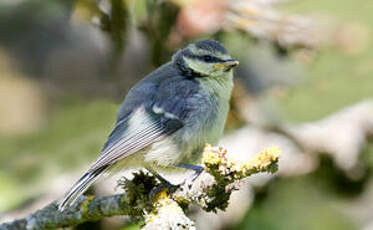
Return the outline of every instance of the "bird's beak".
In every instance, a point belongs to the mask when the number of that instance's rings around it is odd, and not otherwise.
[[[233,60],[226,60],[226,61],[219,63],[215,64],[214,67],[216,69],[224,68],[225,70],[229,70],[234,67],[238,65],[239,65],[239,61]]]
[[[228,60],[222,63],[224,66],[232,68],[239,65],[239,61],[235,60]]]

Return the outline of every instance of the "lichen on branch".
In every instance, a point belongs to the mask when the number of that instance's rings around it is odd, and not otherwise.
[[[227,150],[221,147],[213,147],[210,145],[206,145],[205,149],[204,149],[202,161],[205,166],[206,171],[213,175],[217,179],[222,179],[230,181],[242,179],[256,173],[263,172],[275,173],[278,169],[277,164],[282,151],[277,147],[270,147],[261,152],[251,160],[249,162],[241,163],[234,160],[226,157]]]
[[[218,209],[223,210],[228,206],[228,202],[232,191],[235,189],[234,182],[241,180],[251,175],[261,172],[275,173],[278,168],[278,161],[282,151],[277,147],[270,147],[261,152],[251,160],[248,162],[241,163],[227,157],[227,150],[222,147],[213,147],[207,144],[203,152],[202,162],[205,167],[205,172],[195,181],[191,187],[185,187],[180,195],[177,192],[176,200],[183,200],[183,202],[195,203],[205,210],[216,212]],[[210,174],[213,178],[209,177]]]
[[[207,211],[212,211],[223,210],[228,206],[228,202],[232,191],[236,189],[234,183],[256,173],[263,172],[273,173],[277,171],[279,158],[281,154],[279,148],[275,147],[268,148],[261,152],[249,162],[243,163],[235,161],[226,156],[227,151],[221,147],[213,147],[207,144],[203,152],[202,162],[206,169],[194,180],[180,185],[175,188],[162,190],[153,200],[150,194],[162,185],[152,175],[141,171],[134,174],[134,178],[130,180],[125,178],[119,181],[118,185],[124,189],[126,193],[105,197],[81,196],[75,204],[62,212],[58,210],[56,202],[54,202],[23,219],[18,220],[0,225],[0,230],[44,229],[53,229],[72,226],[90,221],[96,221],[105,217],[117,215],[128,215],[132,219],[144,223],[142,230],[169,229],[177,230],[182,229],[195,229],[194,222],[187,217],[184,212],[190,204],[196,205]]]
[[[278,168],[278,162],[281,152],[279,148],[275,147],[268,148],[261,152],[248,162],[242,163],[237,162],[227,157],[227,151],[221,147],[213,147],[210,145],[206,145],[203,154],[202,162],[205,167],[205,171],[191,184],[184,184],[174,192],[170,194],[164,191],[162,191],[155,201],[153,211],[147,216],[145,225],[143,230],[156,229],[195,229],[194,223],[186,217],[181,207],[186,207],[190,204],[195,204],[207,211],[212,211],[216,212],[218,209],[223,210],[227,207],[230,196],[234,188],[231,184],[256,173],[263,172],[275,173]]]

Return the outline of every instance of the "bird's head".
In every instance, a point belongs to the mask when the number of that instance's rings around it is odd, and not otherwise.
[[[213,40],[203,40],[189,45],[185,48],[179,51],[174,55],[172,59],[178,68],[190,76],[213,77],[222,77],[226,75],[231,71],[233,67],[237,66],[240,63],[237,61],[232,59],[225,48],[218,42]]]

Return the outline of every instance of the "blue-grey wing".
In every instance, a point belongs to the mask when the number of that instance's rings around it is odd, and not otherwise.
[[[188,104],[188,99],[191,95],[199,87],[195,82],[185,79],[181,76],[175,74],[170,76],[165,80],[154,78],[146,79],[138,85],[131,89],[118,113],[118,119],[115,127],[96,162],[92,165],[91,170],[94,170],[104,166],[109,166],[122,159],[138,151],[155,142],[162,140],[184,126],[184,122],[192,108]]]
[[[132,114],[133,116],[130,118],[123,119],[115,128],[109,138],[108,143],[104,148],[96,162],[92,166],[90,170],[95,170],[102,167],[111,165],[122,159],[131,155],[153,143],[162,140],[181,128],[185,124],[176,117],[170,116],[167,114],[157,114],[149,110],[140,108]]]
[[[103,148],[102,153],[104,153],[106,148],[107,148],[118,141],[118,139],[122,137],[123,133],[127,128],[129,119],[138,108],[142,107],[147,108],[151,107],[157,94],[158,94],[160,86],[164,80],[162,79],[172,78],[179,75],[171,64],[166,64],[159,68],[150,74],[133,87],[128,93],[123,103],[118,111],[116,123],[115,127],[108,138],[108,139]]]
[[[105,166],[109,166],[122,159],[144,148],[150,144],[161,140],[181,128],[183,125],[180,120],[173,118],[167,118],[161,114],[157,114],[145,108],[138,108],[132,115],[130,118],[122,120],[122,122],[118,123],[111,138],[115,137],[115,141],[108,139],[112,142],[104,148],[98,159],[92,166],[90,170],[95,170]]]
[[[126,97],[124,102],[120,108],[118,112],[117,123],[124,119],[137,108],[140,106],[145,106],[149,107],[154,101],[161,89],[165,83],[170,82],[170,79],[175,79],[172,81],[178,81],[183,78],[171,63],[167,63],[154,71],[142,80],[131,89],[128,93]],[[168,95],[173,95],[170,91]],[[170,89],[166,89],[166,93],[167,91]]]

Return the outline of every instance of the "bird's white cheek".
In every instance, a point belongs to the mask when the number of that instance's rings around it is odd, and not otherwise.
[[[180,157],[180,152],[178,149],[177,145],[175,145],[171,139],[167,138],[163,140],[152,144],[147,150],[147,152],[144,158],[147,163],[153,163],[160,166],[168,166],[173,165],[177,163]]]

